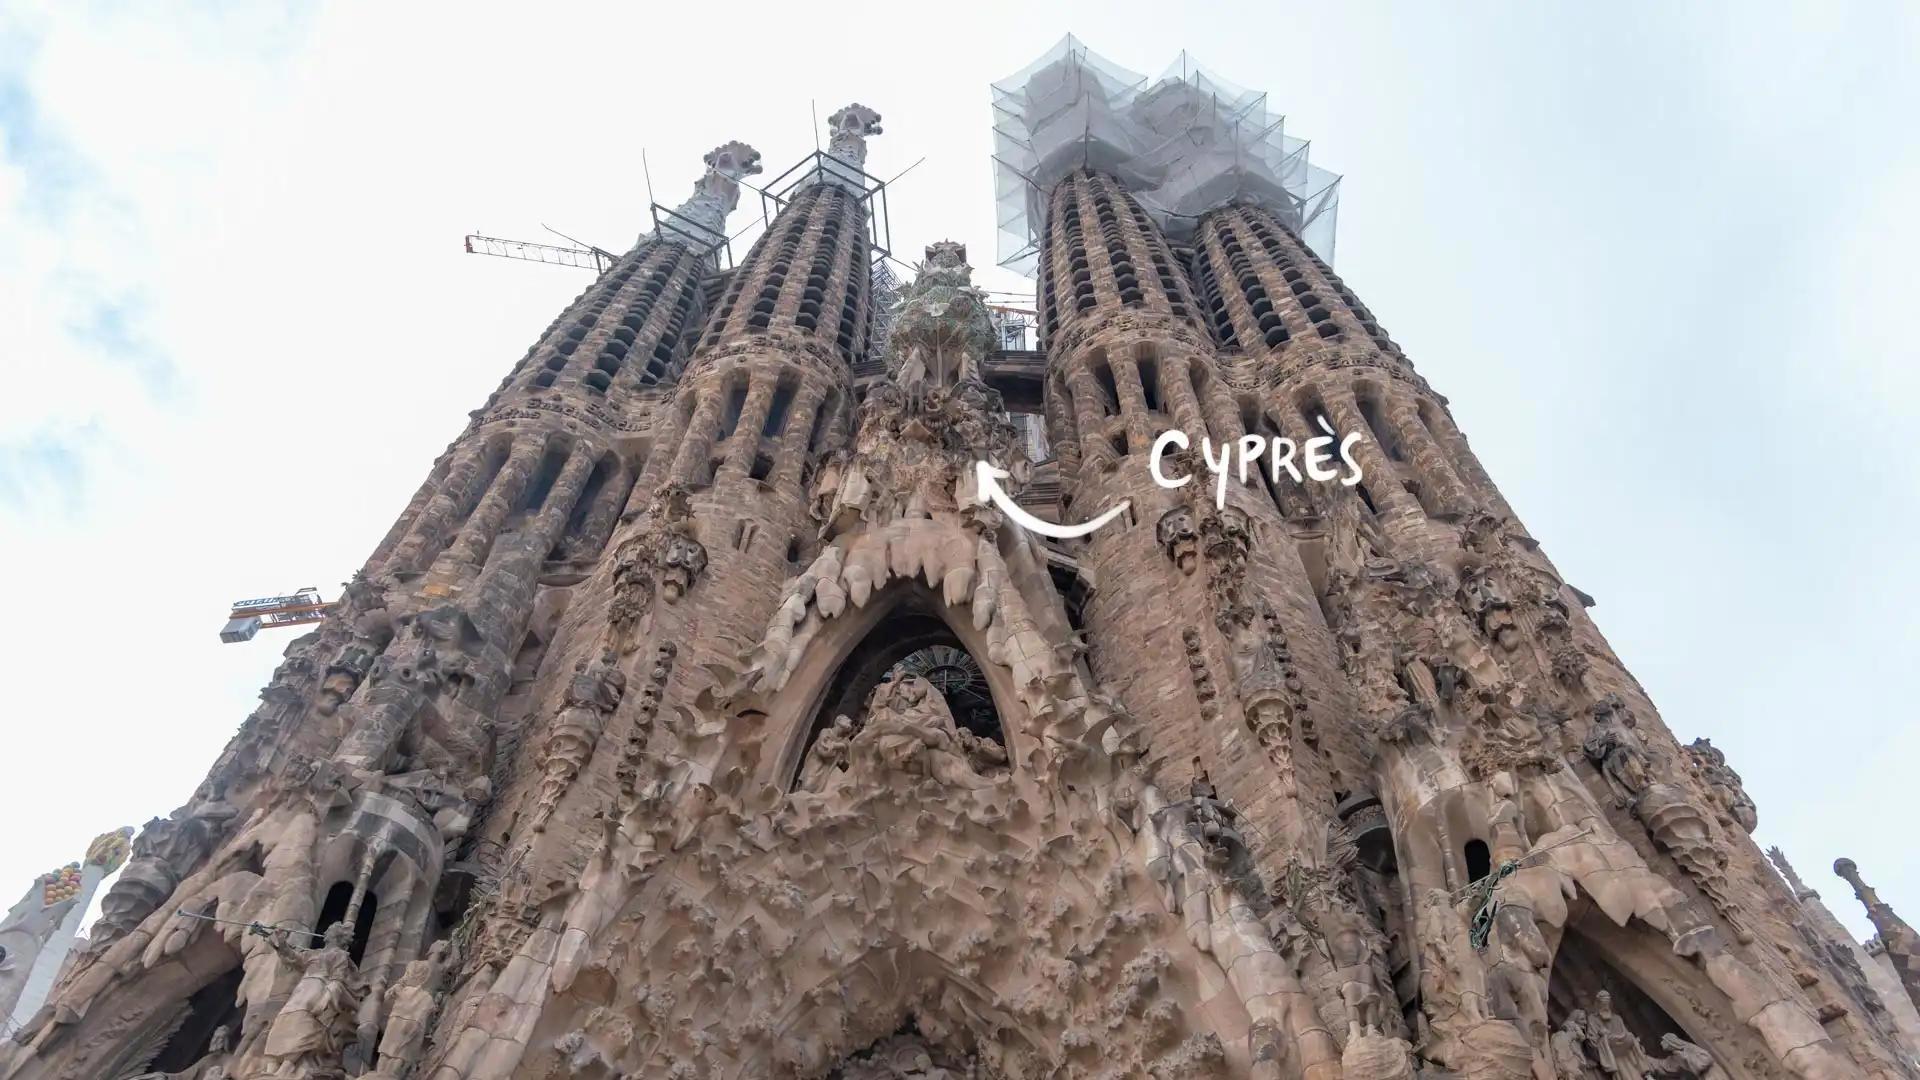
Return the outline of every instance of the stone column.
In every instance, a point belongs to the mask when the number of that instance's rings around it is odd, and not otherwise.
[[[1383,518],[1403,513],[1416,514],[1424,518],[1424,511],[1405,489],[1396,467],[1372,435],[1350,388],[1342,386],[1322,386],[1322,402],[1329,420],[1335,426],[1335,444],[1328,449],[1337,451],[1338,442],[1350,433],[1357,432],[1365,436],[1353,444],[1352,452],[1363,473],[1362,482],[1379,477],[1367,486]],[[1310,432],[1309,438],[1327,436],[1323,429]],[[1335,469],[1343,468],[1336,460]]]
[[[1179,429],[1186,433],[1192,443],[1197,445],[1200,439],[1209,435],[1210,430],[1192,386],[1191,367],[1199,360],[1183,357],[1163,359],[1160,366],[1161,392],[1171,417]]]
[[[475,567],[482,565],[501,528],[539,466],[545,452],[545,438],[536,438],[518,442],[457,538],[441,558],[450,562]]]
[[[544,557],[561,538],[572,513],[598,459],[598,454],[584,446],[575,446],[538,512],[538,517],[528,531],[538,542],[534,554]]]
[[[1114,355],[1109,360],[1114,378],[1122,420],[1127,436],[1130,454],[1146,454],[1156,433],[1151,431],[1151,421],[1140,377],[1140,370],[1136,361],[1129,355]]]
[[[1074,419],[1074,407],[1071,401],[1071,392],[1064,385],[1053,384],[1045,395],[1043,406],[1048,428],[1048,436],[1063,479],[1069,479],[1077,475],[1081,462],[1081,449]]]
[[[742,474],[750,469],[760,447],[763,427],[768,416],[777,381],[777,372],[761,370],[753,373],[740,418],[727,442],[727,455],[723,468],[730,474]]]
[[[1466,438],[1443,408],[1434,408],[1421,415],[1431,422],[1435,437],[1446,452],[1458,474],[1474,488],[1478,494],[1504,516],[1513,517],[1513,513],[1490,476],[1484,469],[1469,445]]]
[[[489,452],[485,446],[474,446],[463,450],[453,464],[439,490],[422,511],[411,532],[396,550],[393,561],[396,570],[416,570],[438,551],[447,530],[473,502]]]
[[[1449,463],[1445,451],[1431,435],[1419,418],[1416,406],[1402,394],[1392,393],[1385,404],[1386,419],[1398,435],[1412,464],[1435,499],[1435,505],[1452,514],[1463,515],[1474,507],[1476,502]]]
[[[1095,380],[1083,363],[1075,366],[1067,376],[1081,449],[1083,462],[1092,463],[1112,459],[1115,455],[1106,438],[1107,416],[1097,402],[1104,401],[1103,393]]]
[[[725,406],[726,390],[724,386],[710,383],[695,390],[697,404],[673,459],[669,476],[674,481],[691,485],[703,470],[717,438],[720,419]]]
[[[615,454],[604,484],[578,530],[569,540],[571,554],[577,557],[587,557],[598,553],[604,546],[627,499],[627,482],[632,472],[625,459]]]
[[[830,392],[803,381],[796,393],[793,407],[779,445],[778,456],[771,479],[775,487],[783,489],[797,486],[806,465],[815,418]]]

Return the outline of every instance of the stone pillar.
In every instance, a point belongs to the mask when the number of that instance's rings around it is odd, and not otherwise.
[[[1329,451],[1337,451],[1338,442],[1350,433],[1357,432],[1365,436],[1353,444],[1352,453],[1363,472],[1363,479],[1383,519],[1406,514],[1424,515],[1424,511],[1405,489],[1396,466],[1374,438],[1360,411],[1350,388],[1342,386],[1321,388],[1321,394],[1326,413],[1335,430]],[[1327,436],[1324,430],[1314,430],[1308,438]],[[1333,467],[1340,470],[1341,465],[1336,461]]]
[[[1463,515],[1473,508],[1475,501],[1448,462],[1446,453],[1419,419],[1417,407],[1401,393],[1391,393],[1386,404],[1386,420],[1398,434],[1412,464],[1433,496],[1435,505],[1454,515]]]
[[[1128,442],[1130,454],[1139,455],[1147,453],[1155,436],[1140,377],[1139,365],[1130,355],[1120,354],[1109,358],[1119,400],[1119,405]]]
[[[1076,366],[1065,376],[1071,396],[1083,462],[1090,465],[1113,460],[1115,454],[1105,435],[1108,419],[1104,409],[1097,403],[1104,401],[1104,393],[1089,371],[1083,366]]]
[[[541,463],[545,452],[545,439],[526,439],[516,443],[504,464],[456,539],[443,556],[448,563],[477,567],[483,564],[500,530]]]
[[[483,467],[490,454],[486,446],[476,445],[463,449],[448,472],[445,480],[420,514],[409,535],[398,546],[393,559],[395,570],[417,570],[439,551],[447,530],[471,507],[484,474]]]
[[[703,473],[718,436],[718,428],[726,399],[725,387],[711,382],[694,389],[697,404],[672,461],[670,480],[691,486]]]
[[[726,459],[723,468],[728,472],[735,475],[747,472],[751,467],[760,447],[763,427],[769,413],[777,382],[777,371],[760,370],[753,373],[740,418],[728,441]]]
[[[576,446],[567,460],[539,510],[538,517],[528,531],[537,541],[535,554],[542,556],[561,540],[567,524],[596,463],[598,455],[585,446]]]
[[[1477,493],[1504,516],[1513,517],[1513,513],[1489,475],[1478,460],[1464,436],[1445,409],[1435,407],[1417,414],[1432,424],[1436,439],[1445,450],[1457,472],[1476,489]]]
[[[602,550],[627,499],[628,484],[632,471],[625,459],[615,454],[604,484],[577,531],[569,540],[571,553],[576,557],[592,556]]]
[[[795,394],[794,405],[788,419],[786,428],[780,438],[779,455],[771,478],[774,486],[784,489],[797,486],[806,466],[810,448],[809,443],[818,411],[824,405],[829,392],[804,381]]]

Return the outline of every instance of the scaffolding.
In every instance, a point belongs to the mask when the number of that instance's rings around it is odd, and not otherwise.
[[[1268,111],[1266,94],[1237,87],[1200,68],[1184,51],[1162,77],[1152,81],[1098,57],[1070,35],[1031,66],[992,86],[999,264],[1031,278],[1036,264],[1047,195],[1058,181],[1077,168],[1089,168],[1118,179],[1175,243],[1189,239],[1200,216],[1224,205],[1257,205],[1275,214],[1325,260],[1332,262],[1339,176],[1309,163],[1308,141],[1285,134],[1284,118]]]

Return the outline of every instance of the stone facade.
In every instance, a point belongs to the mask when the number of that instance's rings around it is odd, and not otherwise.
[[[297,642],[193,801],[141,833],[90,944],[0,1060],[12,1080],[150,1077],[608,1078],[1235,1077],[1373,1080],[1408,1077],[1912,1077],[1913,1030],[1834,925],[1780,878],[1749,838],[1755,809],[1718,750],[1678,742],[1493,485],[1435,393],[1340,278],[1268,209],[1223,205],[1176,247],[1115,177],[1080,170],[1049,191],[1038,287],[1046,366],[1001,359],[960,244],[938,243],[893,308],[887,363],[868,377],[874,311],[863,159],[879,113],[857,105],[834,114],[831,150],[731,275],[719,280],[703,246],[758,159],[743,143],[713,153],[680,229],[645,237],[553,323],[448,450],[322,628]],[[1360,484],[1298,484],[1264,474],[1162,489],[1145,468],[1155,435],[1174,426],[1214,442],[1359,432]],[[1005,463],[1027,507],[1069,521],[1130,499],[1126,521],[1065,544],[1024,531],[975,486],[978,459]],[[1027,463],[1002,390],[1033,377],[1055,459]],[[1887,946],[1904,976],[1912,931]]]

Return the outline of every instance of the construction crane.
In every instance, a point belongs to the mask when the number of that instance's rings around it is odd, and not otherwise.
[[[337,606],[338,601],[323,601],[316,587],[305,587],[292,594],[257,598],[237,601],[232,604],[227,623],[220,633],[220,640],[225,643],[237,643],[251,640],[259,630],[320,622]]]
[[[475,233],[465,236],[465,250],[469,253],[497,256],[554,265],[593,270],[597,273],[603,273],[617,261],[613,254],[596,246],[566,246],[509,240]]]

